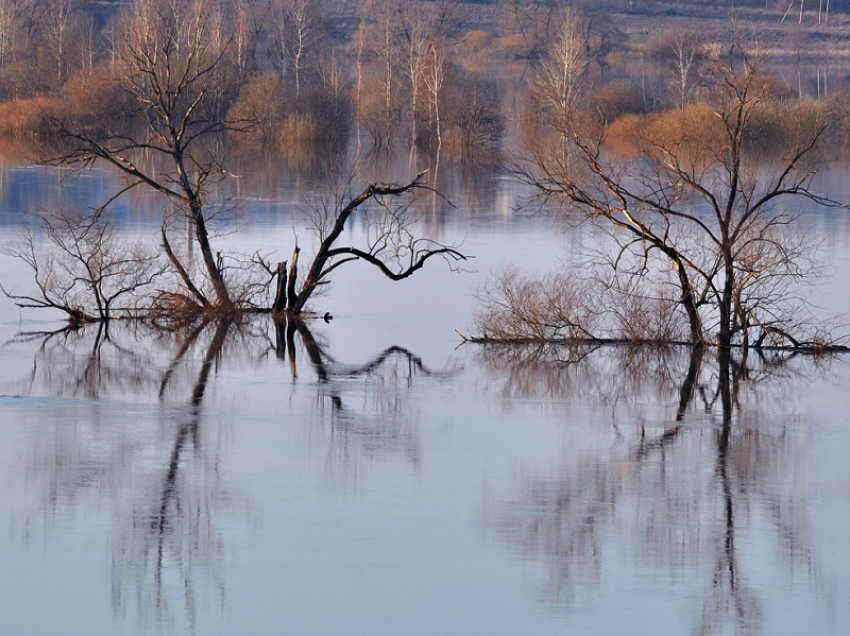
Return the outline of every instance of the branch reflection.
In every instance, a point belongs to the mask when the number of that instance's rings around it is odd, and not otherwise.
[[[415,468],[421,459],[416,414],[408,394],[416,382],[426,378],[446,379],[453,371],[431,371],[417,355],[401,347],[391,347],[357,366],[338,362],[304,322],[274,323],[259,317],[254,321],[200,323],[179,333],[150,330],[137,323],[115,323],[77,330],[20,334],[5,346],[32,352],[33,364],[15,386],[17,394],[69,400],[79,424],[47,422],[56,437],[46,443],[43,430],[36,431],[26,479],[40,491],[38,509],[26,523],[28,538],[38,517],[47,529],[59,519],[89,506],[108,510],[110,542],[108,559],[113,613],[121,620],[135,620],[139,632],[196,633],[198,617],[227,605],[224,561],[231,532],[254,522],[254,504],[228,470],[227,454],[237,410],[218,407],[240,393],[239,383],[271,378],[280,385],[283,402],[295,400],[305,389],[316,418],[330,429],[325,468],[333,477],[359,480],[361,462],[372,462],[376,456],[400,457]],[[109,418],[139,416],[133,428]],[[260,417],[273,417],[287,410],[259,411]],[[363,382],[355,391],[352,382]],[[104,406],[119,403],[115,410]]]
[[[456,375],[460,368],[453,365],[440,370],[429,368],[419,356],[403,347],[390,346],[363,364],[344,364],[333,357],[326,345],[316,338],[304,322],[296,320],[277,324],[274,351],[281,361],[287,360],[293,382],[298,376],[297,342],[301,344],[310,366],[317,379],[315,404],[321,420],[329,427],[326,440],[325,473],[330,480],[343,484],[358,485],[365,467],[382,458],[403,457],[414,469],[421,466],[421,443],[418,431],[420,416],[417,403],[411,396],[414,385],[427,380],[444,381]]]
[[[502,391],[513,397],[545,395],[553,401],[599,401],[591,416],[603,413],[608,422],[569,422],[581,447],[565,449],[558,465],[547,472],[523,473],[515,494],[488,502],[484,521],[517,555],[547,565],[549,575],[542,589],[544,603],[572,605],[579,593],[602,593],[603,565],[641,573],[657,571],[681,587],[694,584],[694,634],[759,633],[764,629],[762,594],[747,569],[753,529],[771,528],[779,566],[807,581],[809,592],[818,600],[832,596],[812,541],[805,508],[793,484],[806,449],[806,436],[790,400],[774,400],[792,382],[819,370],[818,361],[791,356],[742,360],[729,353],[712,360],[701,351],[604,348],[565,360],[544,349],[488,348],[478,353],[481,361],[503,380]],[[652,410],[647,404],[666,405],[667,413]]]

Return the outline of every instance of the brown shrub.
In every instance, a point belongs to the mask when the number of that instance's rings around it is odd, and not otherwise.
[[[595,91],[590,98],[590,106],[598,112],[603,120],[610,122],[624,115],[632,113],[643,113],[647,111],[643,90],[640,86],[621,80],[605,85]]]
[[[0,99],[4,100],[21,99],[33,97],[39,93],[46,92],[50,89],[50,85],[45,76],[29,59],[23,57],[10,60],[0,68]]]
[[[68,113],[84,121],[94,121],[108,119],[117,119],[130,115],[135,107],[131,95],[121,87],[120,80],[112,67],[103,64],[90,70],[82,69],[70,74],[64,88],[65,103]]]
[[[399,132],[403,118],[402,114],[404,105],[402,91],[395,90],[390,93],[390,104],[388,105],[377,75],[369,72],[364,78],[364,83],[361,89],[359,101],[356,105],[356,114],[358,122],[369,132],[376,144],[389,143]]]
[[[281,124],[278,138],[282,148],[290,148],[317,142],[319,135],[319,127],[312,115],[306,113],[301,114],[291,114],[286,116]]]
[[[817,128],[829,115],[829,104],[812,100],[791,101],[767,100],[758,105],[751,113],[745,133],[745,141],[752,152],[776,154],[795,148],[800,139],[810,139]]]
[[[266,143],[283,134],[279,130],[282,117],[282,84],[280,76],[273,72],[257,73],[246,83],[229,112],[228,119],[234,123],[235,129],[234,137],[241,142],[255,142]]]
[[[712,162],[723,153],[728,143],[728,135],[723,123],[710,106],[698,103],[693,103],[651,117],[642,131],[641,140],[643,149],[651,155],[659,155],[666,152],[673,153],[682,160],[687,158],[696,165],[704,165]]]
[[[443,142],[447,152],[458,156],[477,157],[482,159],[493,158],[498,152],[504,131],[504,123],[501,112],[501,97],[497,82],[478,73],[459,72],[453,76],[444,91],[443,117],[444,126]]]
[[[619,155],[634,156],[640,153],[642,148],[642,138],[643,131],[649,120],[647,116],[635,114],[626,114],[616,119],[608,126],[606,140],[607,147]]]
[[[478,306],[475,316],[475,330],[480,338],[504,341],[524,341],[583,340],[593,336],[593,332],[599,325],[599,313],[595,304],[592,281],[583,280],[573,272],[556,271],[538,276],[525,273],[512,265],[493,276],[476,294]]]
[[[0,137],[34,139],[38,138],[47,139],[54,133],[49,121],[49,116],[56,116],[62,112],[65,106],[61,99],[47,96],[38,96],[36,97],[16,100],[0,103]]]

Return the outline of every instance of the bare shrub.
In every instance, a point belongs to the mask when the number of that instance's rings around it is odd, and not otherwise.
[[[376,144],[388,143],[397,132],[402,121],[402,109],[403,105],[402,96],[399,91],[393,91],[387,94],[383,94],[377,89],[379,80],[375,78],[375,73],[370,73],[364,80],[365,89],[361,93],[356,108],[358,122],[366,128]]]
[[[610,304],[610,312],[613,316],[614,328],[618,337],[633,343],[665,343],[680,342],[687,339],[687,333],[682,329],[683,321],[678,303],[660,294],[652,296],[640,293],[620,290],[616,295],[616,300]]]
[[[134,105],[127,91],[122,89],[119,78],[113,67],[106,65],[90,69],[84,69],[72,72],[69,76],[64,87],[65,106],[71,115],[82,121],[93,122],[100,120],[112,120],[128,117],[134,112]]]
[[[570,272],[554,272],[539,277],[520,272],[516,267],[509,267],[494,276],[477,294],[478,307],[474,319],[475,330],[484,340],[509,341],[558,341],[577,342],[594,338],[593,331],[597,327],[599,314],[595,306],[592,281],[581,280]]]
[[[0,67],[0,98],[7,100],[25,99],[33,97],[40,93],[49,91],[53,77],[48,77],[46,73],[35,67],[32,60],[27,57],[23,56],[9,61]]]
[[[791,147],[802,138],[809,137],[819,122],[830,116],[827,111],[829,104],[812,100],[788,101],[772,99],[766,100],[752,111],[746,132],[745,141],[752,151],[769,153],[780,152],[786,148]]]
[[[445,88],[446,96],[443,112],[445,127],[443,138],[447,151],[458,156],[482,156],[493,155],[498,151],[504,131],[504,124],[501,112],[500,94],[496,82],[479,74],[461,72],[454,77],[450,85]]]

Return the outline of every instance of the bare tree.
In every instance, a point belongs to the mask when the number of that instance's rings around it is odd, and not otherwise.
[[[280,263],[276,270],[278,284],[274,309],[279,314],[285,311],[293,316],[302,313],[314,292],[329,282],[331,273],[346,262],[363,261],[375,267],[391,280],[403,280],[423,267],[427,261],[436,256],[452,261],[467,260],[466,256],[457,249],[420,236],[417,230],[417,216],[410,202],[396,204],[393,199],[426,187],[422,172],[408,184],[371,184],[354,197],[348,193],[332,202],[321,202],[314,208],[313,225],[320,244],[303,279],[299,283],[298,272],[300,247],[296,246],[287,272],[287,263]],[[347,223],[355,212],[363,213],[369,233],[365,246],[339,244]]]
[[[539,115],[547,119],[547,128],[557,133],[564,146],[563,153],[567,152],[570,122],[582,96],[587,92],[587,72],[590,62],[582,37],[578,13],[571,9],[567,9],[559,24],[556,34],[538,66],[533,86],[529,93],[529,99]]]
[[[47,10],[45,16],[45,33],[48,46],[56,63],[56,80],[61,83],[65,77],[68,52],[74,21],[80,9],[76,0],[56,0],[46,4]]]
[[[669,114],[643,136],[642,160],[622,160],[605,148],[607,124],[571,112],[564,133],[568,152],[539,135],[528,146],[527,161],[519,173],[545,195],[556,198],[586,218],[612,228],[618,242],[617,256],[610,261],[614,274],[624,273],[638,280],[668,281],[678,287],[677,298],[687,318],[691,342],[697,345],[712,342],[723,348],[755,342],[785,340],[799,324],[799,315],[782,309],[789,295],[777,292],[776,282],[796,283],[813,272],[804,266],[811,254],[806,244],[790,241],[784,231],[794,219],[781,205],[788,197],[798,197],[817,204],[829,203],[811,187],[819,166],[819,145],[832,119],[826,108],[785,106],[771,99],[767,78],[761,73],[763,61],[736,47],[729,59],[715,61],[713,72],[704,79],[705,104]],[[771,162],[759,165],[756,140],[749,136],[758,117],[771,119],[783,129],[782,139]]]
[[[403,72],[399,67],[397,40],[398,31],[395,16],[393,0],[371,0],[361,5],[359,33],[354,40],[357,49],[358,67],[358,118],[367,127],[375,143],[389,147],[398,131],[403,106],[400,100],[400,76]]]
[[[305,66],[309,59],[316,56],[318,45],[324,34],[324,24],[320,4],[311,0],[276,0],[272,3],[270,15],[273,28],[274,49],[281,69],[285,76],[291,69],[296,97],[301,95]]]
[[[204,309],[220,312],[231,311],[236,307],[228,289],[222,264],[215,256],[210,243],[204,197],[208,185],[224,174],[220,145],[214,142],[227,128],[215,99],[220,93],[221,83],[229,81],[223,62],[228,44],[215,47],[208,35],[207,2],[187,0],[139,0],[122,22],[118,57],[123,70],[122,87],[133,99],[144,123],[117,131],[104,128],[81,127],[68,120],[55,122],[70,146],[52,162],[59,164],[86,166],[98,160],[111,164],[129,179],[127,189],[143,184],[160,193],[186,214],[198,244],[209,291],[190,277],[188,264],[181,261],[169,244],[166,232],[162,233],[164,248],[192,301]],[[169,171],[161,174],[152,162],[142,163],[148,153],[169,164]]]
[[[411,147],[415,146],[417,139],[417,108],[419,104],[419,92],[425,76],[427,65],[428,45],[430,33],[430,25],[427,17],[418,12],[416,8],[410,7],[401,13],[402,19],[400,37],[402,45],[401,65],[409,82],[410,110]]]
[[[23,261],[32,269],[37,290],[35,295],[18,294],[3,288],[4,293],[22,308],[51,308],[64,312],[72,325],[109,320],[113,315],[135,316],[144,306],[146,296],[142,294],[163,272],[163,264],[152,247],[139,242],[121,240],[113,223],[107,220],[99,211],[63,211],[40,216],[41,226],[49,245],[45,250],[38,246],[39,242],[28,227],[23,230],[18,241],[5,246],[4,252]],[[123,305],[115,307],[119,300]]]
[[[672,58],[672,68],[671,78],[675,89],[678,105],[682,106],[689,101],[692,92],[696,84],[695,77],[695,65],[699,58],[700,35],[686,28],[684,23],[678,23],[672,32],[672,42],[671,46]]]

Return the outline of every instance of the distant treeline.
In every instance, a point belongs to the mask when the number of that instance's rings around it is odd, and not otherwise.
[[[0,0],[0,136],[23,141],[52,138],[51,118],[70,118],[101,123],[123,118],[145,119],[127,100],[124,43],[135,35],[128,32],[129,17],[151,14],[164,4],[185,3],[206,22],[205,32],[225,58],[216,99],[218,116],[226,120],[233,140],[241,144],[275,146],[291,152],[345,146],[355,130],[379,148],[403,144],[458,155],[497,156],[505,131],[521,120],[530,78],[544,70],[566,15],[574,22],[586,64],[581,81],[610,116],[658,111],[688,99],[699,64],[725,35],[692,31],[676,19],[659,22],[653,33],[634,36],[628,34],[628,16],[636,13],[685,14],[687,8],[711,7],[722,17],[728,2],[621,0],[565,2],[561,0],[242,0],[101,0]],[[839,12],[850,9],[850,1],[735,0],[734,5],[765,9],[780,12]],[[800,77],[798,93],[806,92]]]

